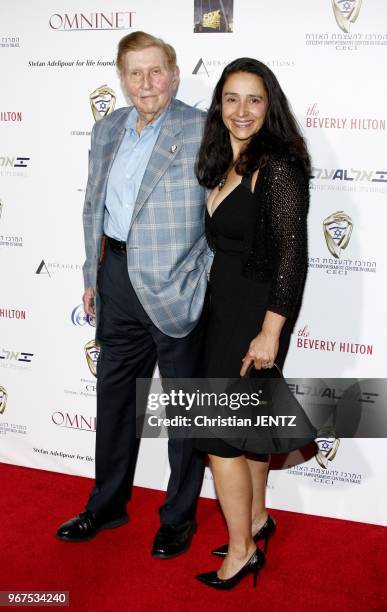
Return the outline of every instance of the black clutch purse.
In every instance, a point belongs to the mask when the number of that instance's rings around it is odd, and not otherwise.
[[[241,426],[232,428],[227,434],[227,443],[244,452],[259,454],[277,454],[288,453],[297,449],[302,448],[314,441],[317,432],[308,417],[303,408],[291,392],[281,370],[276,364],[270,369],[256,370],[252,363],[245,376],[231,382],[227,390],[228,395],[247,393],[250,397],[259,398],[259,403],[252,402],[237,411]],[[245,421],[246,426],[242,426]]]

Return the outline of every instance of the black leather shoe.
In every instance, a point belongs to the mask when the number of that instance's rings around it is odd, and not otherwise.
[[[267,553],[268,545],[269,538],[274,534],[276,527],[276,523],[274,519],[269,514],[265,523],[258,532],[254,535],[253,539],[256,544],[260,540],[264,540],[264,550],[265,554]],[[226,544],[210,552],[215,555],[225,557],[228,551],[228,544]]]
[[[196,576],[198,580],[208,586],[221,590],[229,590],[236,586],[242,579],[244,577],[250,573],[253,573],[253,586],[256,587],[257,578],[260,570],[265,565],[265,557],[263,552],[258,548],[243,567],[235,575],[228,579],[220,579],[216,571],[200,574]]]
[[[179,525],[170,525],[162,524],[156,534],[152,549],[152,556],[156,558],[165,559],[175,557],[185,552],[189,547],[191,543],[192,537],[197,528],[196,521],[189,520]]]
[[[89,540],[95,537],[100,530],[118,527],[128,522],[128,515],[126,511],[122,510],[114,512],[93,512],[86,510],[63,524],[59,527],[56,533],[56,537],[62,540],[70,542],[80,542]]]

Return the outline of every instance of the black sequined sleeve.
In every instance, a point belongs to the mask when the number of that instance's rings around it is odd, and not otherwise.
[[[299,303],[304,285],[307,265],[307,216],[309,201],[309,191],[307,181],[298,165],[285,158],[278,158],[271,161],[268,171],[266,190],[268,199],[267,208],[269,238],[272,243],[271,254],[273,259],[271,263],[272,271],[272,284],[268,310],[289,317],[293,314]]]

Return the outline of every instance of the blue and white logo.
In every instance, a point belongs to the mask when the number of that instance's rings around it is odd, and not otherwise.
[[[358,17],[361,8],[362,0],[332,0],[332,5],[334,14],[338,25],[343,32],[348,33],[350,32],[350,27],[351,23],[355,23]]]
[[[80,304],[74,308],[71,314],[71,320],[74,325],[83,327],[87,325],[94,327],[96,327],[95,318],[85,313],[84,309],[82,304]]]

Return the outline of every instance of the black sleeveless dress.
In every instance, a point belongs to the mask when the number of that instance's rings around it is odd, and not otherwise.
[[[270,282],[259,282],[242,276],[241,271],[246,253],[252,248],[257,214],[257,195],[251,191],[251,176],[243,177],[242,181],[216,208],[212,216],[206,211],[206,232],[211,238],[211,243],[215,245],[215,253],[210,275],[209,289],[210,293],[209,317],[204,360],[204,373],[207,378],[238,378],[243,360],[251,341],[260,331],[266,313],[270,292]],[[224,457],[237,457],[244,453],[222,440],[217,438],[195,439],[195,447],[204,452]],[[286,352],[289,337],[285,324],[280,340],[280,348],[275,362],[280,365]],[[257,459],[267,461],[267,455],[256,455]]]

